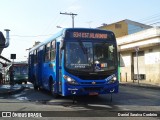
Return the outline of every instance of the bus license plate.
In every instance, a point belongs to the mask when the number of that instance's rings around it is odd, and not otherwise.
[[[98,93],[96,92],[90,92],[89,95],[91,96],[98,95]]]

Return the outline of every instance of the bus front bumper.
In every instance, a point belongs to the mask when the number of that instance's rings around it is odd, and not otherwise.
[[[92,86],[94,85],[90,86],[79,86],[77,85],[78,86],[67,85],[64,92],[63,96],[76,95],[96,95],[103,94],[114,93],[118,93],[119,84],[117,83],[113,83],[115,84],[109,84],[101,86],[100,85],[98,86]]]

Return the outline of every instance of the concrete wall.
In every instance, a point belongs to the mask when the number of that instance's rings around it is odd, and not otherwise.
[[[160,48],[157,44],[157,46],[154,46],[141,49],[144,53],[144,56],[140,56],[138,57],[139,69],[139,74],[145,74],[145,76],[146,76],[144,80],[147,82],[158,83],[160,83]],[[133,52],[136,52],[134,51],[122,51],[121,53],[123,61],[124,61],[125,65],[125,67],[121,67],[120,69],[121,73],[121,81],[125,82],[133,81],[133,75],[136,74],[137,74],[137,70],[136,65],[137,61],[135,60],[135,56],[133,56]],[[134,67],[133,69],[131,68]]]
[[[123,52],[121,53],[122,57],[123,61],[124,61],[125,67],[121,67],[120,69],[121,75],[121,81],[131,81],[131,53],[129,52]]]
[[[138,60],[139,66],[138,64],[139,70],[139,74],[145,75],[145,78],[142,80],[144,81],[152,83],[160,83],[160,28],[153,28],[129,35],[123,37],[117,38],[117,42],[119,47],[119,50],[122,55],[123,60],[125,64],[125,67],[121,67],[121,80],[124,81],[133,81],[133,78],[136,76],[137,72],[137,60],[135,54],[135,48],[138,47],[139,49],[139,55]]]

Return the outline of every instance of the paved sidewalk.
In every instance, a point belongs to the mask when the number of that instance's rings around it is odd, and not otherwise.
[[[143,81],[139,81],[139,85],[137,81],[133,82],[135,83],[131,82],[120,82],[120,85],[125,86],[139,87],[145,88],[156,89],[160,90],[160,82],[159,84],[155,84],[148,82]]]
[[[17,85],[0,85],[0,96],[10,95],[15,94],[22,91],[22,89],[23,91],[25,87],[23,85],[19,85],[15,84]]]

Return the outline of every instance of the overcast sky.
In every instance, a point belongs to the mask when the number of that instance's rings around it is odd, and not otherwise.
[[[55,26],[60,26],[64,28],[67,27],[72,27],[72,21],[71,16],[61,15],[60,12],[65,12],[79,14],[75,18],[75,27],[88,27],[95,28],[100,26],[104,23],[109,24],[126,19],[132,20],[146,24],[151,24],[158,25],[157,21],[160,22],[160,0],[101,0],[0,0],[0,30],[5,34],[4,29],[10,29],[10,46],[4,49],[2,53],[3,56],[9,59],[11,54],[16,53],[17,57],[16,61],[26,60],[28,56],[28,51],[25,50],[29,48],[34,44],[35,41],[43,41],[48,38],[53,34],[61,30],[62,29]]]

